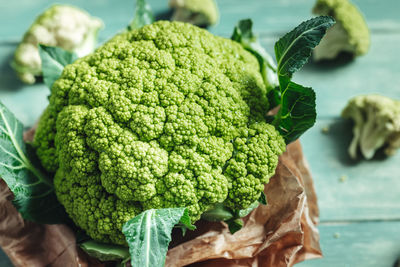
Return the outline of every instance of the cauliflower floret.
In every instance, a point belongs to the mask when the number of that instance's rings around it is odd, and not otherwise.
[[[170,0],[169,4],[174,10],[172,20],[177,21],[187,22],[199,26],[206,26],[213,25],[217,23],[219,18],[219,13],[217,5],[214,0]]]
[[[326,34],[323,38],[318,46],[313,50],[313,58],[315,61],[324,60],[330,60],[335,58],[342,52],[346,52],[355,56],[359,56],[367,53],[370,45],[370,33],[363,16],[356,6],[347,0],[318,0],[313,9],[313,13],[317,15],[327,15],[331,16],[336,20],[336,24],[327,30]]]
[[[372,94],[370,95],[362,95],[352,98],[342,112],[342,117],[351,119],[354,121],[353,138],[349,148],[349,154],[353,159],[357,158],[358,147],[360,148],[362,155],[367,159],[371,159],[374,155],[376,151],[382,147],[386,147],[384,151],[386,155],[393,155],[400,146],[400,102],[384,96]]]
[[[18,46],[15,52],[12,66],[16,71],[18,75],[23,82],[31,84],[35,82],[35,76],[41,76],[41,61],[38,49],[38,44],[42,44],[50,46],[57,46],[69,51],[75,52],[80,57],[86,55],[94,50],[97,40],[97,32],[104,25],[100,19],[92,17],[84,11],[72,6],[64,5],[54,5],[38,16],[25,34],[22,41]]]
[[[266,116],[269,106],[266,97],[266,88],[260,73],[257,59],[239,44],[231,40],[215,36],[205,30],[186,23],[160,21],[137,30],[127,31],[116,36],[93,53],[66,66],[60,78],[54,83],[49,105],[39,123],[34,142],[39,158],[48,171],[55,173],[55,190],[58,198],[72,219],[95,240],[120,244],[125,242],[121,230],[122,224],[142,211],[153,208],[186,207],[193,221],[199,220],[201,214],[219,202],[233,209],[245,209],[259,198],[265,184],[275,171],[279,156],[285,149],[284,140],[271,124],[266,123]]]

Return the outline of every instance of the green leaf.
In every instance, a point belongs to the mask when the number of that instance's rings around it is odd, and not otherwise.
[[[274,88],[267,93],[267,97],[270,107],[269,105],[270,110],[280,105],[281,99],[281,95],[280,88],[279,86]]]
[[[293,73],[300,69],[308,60],[314,47],[317,46],[328,28],[332,26],[335,22],[333,18],[326,16],[321,16],[309,20],[302,23],[290,32],[283,36],[275,45],[275,54],[278,65],[277,70],[279,76],[284,76],[291,77]]]
[[[267,205],[267,200],[266,196],[264,192],[261,192],[260,196],[258,200],[259,203],[263,205]]]
[[[153,209],[147,210],[138,215],[123,225],[122,231],[126,238],[128,244],[131,257],[131,266],[152,267],[164,266],[166,255],[171,238],[171,234],[173,227],[179,223],[183,224],[188,227],[192,227],[187,214],[186,208],[168,208],[164,209]]]
[[[254,202],[251,205],[245,209],[239,210],[237,213],[237,217],[240,218],[244,217],[251,213],[253,210],[259,206],[260,202],[258,200]]]
[[[148,24],[150,24],[154,22],[154,16],[151,9],[150,5],[144,0],[137,0],[136,2],[135,15],[133,20],[129,26],[128,25],[128,30],[138,29]]]
[[[244,224],[242,219],[238,218],[237,219],[233,219],[226,221],[227,224],[231,234],[233,234],[242,229],[242,228]]]
[[[185,235],[187,230],[195,230],[196,228],[196,226],[191,224],[191,220],[187,209],[185,209],[184,213],[180,220],[180,221],[176,226],[176,227],[181,228],[183,236]]]
[[[100,260],[101,261],[111,261],[124,260],[130,258],[129,249],[126,247],[116,245],[100,243],[93,240],[90,240],[80,244],[80,247],[90,256]]]
[[[41,169],[34,165],[27,155],[27,149],[23,140],[23,126],[9,110],[0,102],[0,176],[6,183],[14,195],[13,203],[24,219],[40,223],[61,223],[66,221],[67,216],[64,209],[58,201],[55,194],[52,182]]]
[[[230,208],[226,207],[225,207],[223,203],[217,203],[210,209],[205,212],[201,215],[201,218],[207,221],[215,222],[220,221],[226,221],[233,218],[235,216],[233,212]]]
[[[282,93],[281,107],[273,123],[284,138],[287,144],[297,139],[308,129],[314,125],[316,118],[315,100],[316,102],[315,92],[310,88],[305,87],[290,81],[287,77],[286,81],[283,77],[281,83],[286,85],[286,87]]]
[[[76,54],[72,52],[70,52],[58,47],[44,46],[46,45],[39,44],[39,52],[42,64],[42,70],[44,82],[50,90],[55,81],[60,77],[65,66],[74,62],[78,58]]]
[[[266,51],[261,45],[252,31],[252,22],[249,18],[244,20],[240,20],[235,27],[231,39],[239,43],[247,50],[253,54],[257,59],[259,63],[261,73],[265,84],[268,90],[271,90],[278,86],[278,81],[276,71],[276,67],[275,63],[273,59]]]

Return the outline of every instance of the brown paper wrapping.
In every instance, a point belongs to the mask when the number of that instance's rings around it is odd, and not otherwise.
[[[261,205],[257,208],[244,219],[244,227],[233,235],[229,231],[225,223],[212,223],[200,221],[196,224],[198,230],[187,233],[184,238],[179,232],[173,232],[173,238],[167,256],[165,265],[168,267],[189,265],[198,267],[237,266],[268,267],[290,266],[301,261],[322,256],[319,244],[319,235],[316,226],[318,219],[318,209],[316,201],[316,196],[308,166],[302,154],[300,142],[296,141],[288,146],[286,152],[280,157],[276,172],[265,189],[268,205]],[[12,195],[3,181],[0,179],[0,245],[11,260],[15,266],[55,266],[59,267],[78,266],[106,266],[98,261],[87,256],[76,246],[74,233],[66,225],[41,225],[24,221],[11,203]],[[32,132],[24,136],[28,141],[32,136]]]

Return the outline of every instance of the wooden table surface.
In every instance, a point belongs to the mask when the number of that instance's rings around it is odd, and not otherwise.
[[[294,81],[314,88],[317,93],[317,104],[318,116],[316,125],[301,138],[305,153],[311,167],[319,200],[321,222],[319,227],[324,258],[301,263],[297,266],[368,266],[391,267],[400,255],[400,153],[390,158],[354,162],[349,159],[346,150],[351,138],[351,124],[340,119],[340,112],[350,97],[364,93],[378,93],[400,99],[400,0],[358,0],[354,1],[364,13],[371,31],[372,43],[369,53],[352,62],[317,65],[310,63],[294,76]],[[48,89],[42,84],[27,86],[18,81],[9,64],[11,58],[17,43],[36,15],[50,5],[54,1],[46,0],[1,0],[0,8],[0,98],[27,127],[33,124],[47,104]],[[220,24],[210,29],[214,34],[229,37],[236,22],[243,18],[252,18],[263,45],[269,52],[273,52],[273,44],[280,36],[301,22],[311,17],[312,0],[254,0],[250,1],[232,0],[218,0],[221,16]],[[100,33],[100,38],[103,42],[128,24],[131,20],[134,6],[134,0],[115,1],[107,0],[69,0],[64,2],[82,7],[105,22],[105,27]],[[165,17],[168,11],[167,0],[151,0],[150,3],[158,17]],[[12,265],[0,250],[0,267]],[[320,130],[328,126],[331,130],[325,134]],[[342,176],[348,177],[343,182]]]

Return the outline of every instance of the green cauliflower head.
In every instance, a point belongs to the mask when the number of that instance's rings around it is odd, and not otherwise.
[[[313,50],[313,58],[315,61],[324,60],[328,60],[336,58],[341,52],[346,52],[355,56],[359,56],[367,53],[370,45],[370,33],[364,18],[358,8],[348,0],[317,0],[312,13],[319,15],[325,15],[332,16],[337,22],[328,30],[318,46]]]
[[[75,52],[78,56],[82,56],[86,55],[94,50],[97,40],[97,32],[103,25],[102,20],[90,16],[87,12],[75,7],[67,5],[53,5],[36,18],[36,19],[24,35],[23,39],[16,49],[13,60],[11,65],[15,70],[20,78],[23,82],[31,84],[35,82],[35,76],[40,76],[42,72],[41,69],[41,61],[38,48],[38,44],[42,44],[50,46],[57,46],[69,51]]]
[[[400,146],[400,102],[384,96],[373,94],[369,95],[362,95],[351,98],[342,112],[342,117],[352,119],[354,122],[353,133],[353,138],[348,150],[350,155],[353,159],[357,158],[358,148],[366,159],[371,159],[377,150],[385,146],[385,155],[393,155]]]
[[[39,123],[34,142],[39,158],[48,171],[55,173],[54,183],[57,196],[74,222],[96,240],[123,244],[122,225],[128,220],[144,210],[154,208],[187,207],[193,221],[198,220],[203,212],[220,202],[233,209],[244,209],[259,198],[265,184],[274,173],[280,154],[285,150],[285,143],[274,127],[266,122],[268,107],[265,88],[256,58],[234,41],[215,36],[204,30],[186,23],[160,21],[136,30],[119,34],[91,54],[65,67],[61,76],[53,85],[49,104]]]

